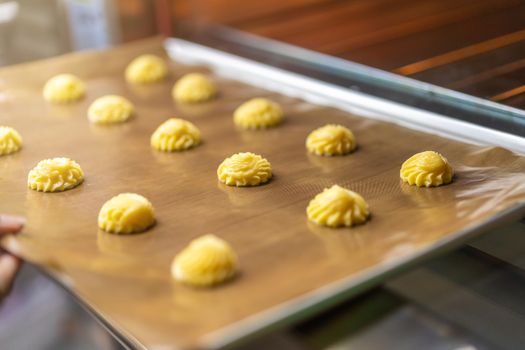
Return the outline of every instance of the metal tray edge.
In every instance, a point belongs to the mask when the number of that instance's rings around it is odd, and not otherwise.
[[[319,289],[303,295],[295,300],[278,305],[261,313],[256,314],[214,332],[205,337],[201,348],[208,349],[227,349],[260,335],[284,326],[292,324],[296,321],[316,314],[340,303],[374,286],[378,285],[386,279],[391,278],[411,268],[415,267],[420,263],[438,255],[454,249],[487,231],[499,227],[504,224],[519,220],[525,216],[525,201],[524,201],[486,220],[480,224],[466,228],[446,237],[437,243],[424,248],[415,254],[371,268],[357,275],[342,279]]]
[[[354,91],[227,53],[222,51],[176,38],[170,38],[165,40],[165,48],[169,56],[174,60],[188,64],[196,64],[208,66],[218,74],[229,78],[318,104],[330,106],[361,115],[366,118],[380,120],[401,125],[408,128],[474,144],[492,146],[500,146],[525,155],[525,139],[520,137],[444,116],[439,114],[419,109]],[[210,334],[203,339],[201,347],[207,349],[218,349],[229,348],[258,335],[292,323],[304,317],[313,315],[339,303],[350,297],[378,284],[386,278],[391,277],[415,266],[422,261],[459,246],[477,235],[511,221],[521,219],[525,214],[525,202],[521,202],[476,226],[468,227],[445,238],[435,244],[422,249],[417,253],[367,270],[358,275],[343,279],[291,301],[250,317]]]
[[[398,124],[408,128],[425,132],[456,140],[481,145],[500,146],[521,154],[525,154],[525,139],[521,137],[445,116],[340,87],[332,84],[257,62],[212,48],[175,38],[165,39],[165,48],[169,56],[174,60],[188,64],[200,64],[212,68],[217,74],[289,96],[301,98],[315,104],[330,106],[352,113],[359,114],[364,117]]]

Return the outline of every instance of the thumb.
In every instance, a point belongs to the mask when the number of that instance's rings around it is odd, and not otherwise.
[[[10,255],[6,254],[4,255],[0,255],[0,301],[6,295],[7,295],[12,286],[13,281],[20,267],[21,263],[19,259]]]
[[[0,234],[15,233],[21,230],[25,223],[25,218],[18,216],[2,214],[1,216],[0,214]]]

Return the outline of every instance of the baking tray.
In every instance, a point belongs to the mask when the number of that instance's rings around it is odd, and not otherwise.
[[[156,39],[104,51],[75,54],[0,70],[0,121],[19,130],[26,140],[22,152],[0,159],[0,211],[27,216],[28,222],[22,234],[2,241],[4,247],[41,267],[83,302],[127,347],[157,349],[198,348],[224,348],[251,336],[322,310],[441,250],[458,245],[484,230],[522,216],[525,211],[525,159],[513,151],[523,154],[525,142],[520,138],[368,96],[180,40],[167,40],[165,46],[172,59],[170,80],[144,88],[125,84],[122,72],[129,61],[140,53],[164,54],[162,42]],[[241,275],[232,282],[213,289],[194,289],[173,282],[168,271],[172,257],[193,238],[211,232],[229,241],[240,256]],[[304,212],[309,200],[324,188],[337,182],[362,194],[370,204],[372,221],[356,228],[332,230],[308,223]],[[153,202],[160,222],[146,234],[120,237],[97,230],[96,217],[102,203],[117,193],[131,191],[143,194]],[[85,184],[73,190],[52,195],[26,190],[26,174],[40,159],[65,155],[79,161],[86,174]],[[458,172],[453,184],[433,189],[419,189],[399,183],[399,166],[408,156],[428,148],[445,153]],[[251,188],[232,188],[218,183],[214,171],[223,158],[240,151],[252,151],[266,156],[272,164],[276,176],[268,185]],[[201,129],[204,144],[188,152],[167,154],[150,150],[149,136],[162,121],[175,115],[192,121]],[[327,123],[341,123],[353,129],[360,148],[350,156],[329,158],[307,155],[303,140],[312,129]],[[285,109],[286,121],[279,127],[263,131],[238,131],[232,125],[232,111],[242,102],[257,95],[273,98]],[[171,85],[179,76],[192,71],[211,71],[221,93],[216,101],[192,106],[174,104],[170,96]],[[87,107],[95,98],[108,93],[120,94],[135,102],[138,115],[128,123],[110,127],[89,125],[86,116]],[[76,73],[88,83],[87,99],[69,106],[50,106],[41,99],[41,86],[52,75],[64,72]]]

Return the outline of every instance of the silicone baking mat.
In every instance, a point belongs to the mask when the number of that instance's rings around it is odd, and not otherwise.
[[[159,39],[99,52],[75,54],[0,70],[0,124],[15,127],[25,138],[22,152],[0,158],[0,212],[24,215],[29,219],[22,235],[2,241],[4,246],[44,269],[76,295],[133,347],[157,349],[221,347],[284,319],[312,309],[376,277],[453,240],[460,239],[512,213],[522,215],[525,196],[525,159],[505,149],[470,145],[313,104],[214,76],[220,93],[216,100],[198,105],[176,105],[169,96],[174,80],[196,68],[170,63],[171,76],[166,82],[145,86],[130,86],[122,79],[125,65],[140,53],[164,54]],[[229,241],[239,255],[241,273],[236,280],[214,289],[196,289],[173,282],[168,271],[172,259],[191,239],[210,232]],[[361,193],[369,204],[373,216],[367,224],[350,229],[327,229],[307,223],[305,209],[312,196],[335,183]],[[136,192],[152,200],[159,223],[147,233],[127,236],[110,235],[97,229],[97,214],[104,201],[121,192]],[[78,161],[87,176],[84,184],[64,193],[46,194],[26,189],[26,174],[40,160],[64,155]],[[453,184],[437,188],[417,188],[400,183],[399,167],[408,156],[424,150],[436,150],[447,156],[457,173]],[[275,176],[269,184],[252,188],[234,188],[219,184],[215,170],[223,159],[241,150],[262,154],[271,162]],[[203,144],[191,151],[169,154],[150,149],[149,136],[163,120],[173,116],[189,119],[201,129]],[[244,101],[257,95],[272,98],[283,106],[287,120],[279,127],[261,131],[238,131],[232,124],[232,111]],[[327,123],[340,123],[354,131],[359,147],[355,153],[341,157],[320,157],[307,154],[303,142],[310,131]],[[120,94],[135,103],[138,114],[126,124],[110,126],[90,126],[85,113],[92,100],[105,94]],[[49,77],[61,72],[75,73],[87,82],[87,99],[64,107],[48,105],[41,97],[42,86]]]

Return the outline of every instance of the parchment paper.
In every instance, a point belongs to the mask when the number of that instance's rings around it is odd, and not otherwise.
[[[29,222],[20,236],[2,241],[5,247],[47,270],[123,336],[137,346],[158,349],[215,347],[308,306],[322,301],[344,289],[345,283],[360,279],[378,269],[387,270],[440,244],[461,237],[463,232],[480,227],[522,204],[525,198],[525,159],[502,148],[484,148],[425,134],[386,123],[369,120],[215,77],[221,95],[212,102],[191,106],[175,105],[169,94],[174,81],[188,71],[201,70],[172,63],[170,80],[158,84],[138,87],[127,85],[122,74],[127,63],[140,53],[162,54],[161,41],[156,39],[102,52],[75,54],[0,70],[0,124],[15,127],[25,139],[22,152],[0,158],[0,212],[27,216]],[[241,273],[235,281],[213,289],[194,289],[173,282],[168,271],[172,258],[192,239],[210,232],[229,241],[239,254]],[[305,209],[312,196],[335,183],[361,193],[369,203],[373,218],[367,224],[351,229],[326,229],[307,223]],[[121,192],[136,192],[148,197],[155,206],[159,224],[145,234],[118,236],[97,230],[97,214],[104,201]],[[81,165],[86,175],[85,183],[73,190],[51,195],[26,189],[26,174],[39,160],[60,156],[72,157]],[[233,188],[218,183],[215,170],[223,159],[239,151],[250,151],[264,155],[272,164],[275,176],[269,184],[252,188]],[[437,188],[417,188],[400,183],[399,166],[410,155],[425,150],[435,150],[447,156],[457,174],[452,184]],[[160,123],[172,116],[188,119],[200,128],[204,144],[188,152],[167,154],[151,150],[148,138]],[[232,111],[245,100],[258,96],[270,97],[282,105],[287,116],[284,125],[264,131],[238,131],[232,123]],[[307,154],[303,142],[310,131],[327,123],[341,123],[354,131],[360,148],[355,153],[342,157],[320,157]],[[123,95],[135,104],[138,115],[127,123],[113,126],[93,126],[87,121],[86,110],[93,99],[109,93]],[[49,106],[41,97],[42,86],[49,77],[63,72],[75,73],[87,82],[88,94],[84,101],[66,106]]]

